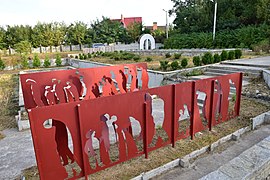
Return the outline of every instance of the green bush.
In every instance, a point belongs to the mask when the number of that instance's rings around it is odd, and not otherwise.
[[[91,53],[88,53],[87,55],[89,59],[93,57],[92,56]]]
[[[83,54],[79,54],[79,59],[81,60],[85,59],[84,58]]]
[[[181,55],[182,54],[176,53],[174,55],[174,59],[180,59]]]
[[[181,66],[184,68],[186,68],[188,64],[188,60],[189,59],[185,58],[181,60]]]
[[[224,61],[228,59],[228,52],[225,50],[223,50],[220,56],[221,56],[221,61]]]
[[[198,56],[194,56],[193,58],[193,62],[194,66],[201,66],[201,58]]]
[[[219,54],[215,54],[214,57],[214,63],[219,63],[221,60],[221,58]]]
[[[242,56],[242,51],[240,49],[236,49],[235,52],[235,57],[236,59],[240,59]]]
[[[83,55],[84,60],[88,58],[88,55],[86,54]]]
[[[171,56],[171,54],[170,53],[166,53],[165,56],[166,58],[170,58]]]
[[[43,64],[45,68],[47,68],[51,66],[50,60],[48,55],[46,54],[44,62],[44,64]]]
[[[209,48],[207,49],[214,48],[251,48],[254,50],[252,47],[260,42],[261,42],[270,37],[270,25],[264,24],[259,25],[252,25],[246,26],[236,29],[229,29],[223,30],[218,32],[215,39],[215,44],[213,44],[212,33],[189,33],[185,34],[181,33],[177,33],[171,34],[170,38],[165,40],[164,45],[165,49],[169,49],[200,48]]]
[[[235,59],[235,51],[229,51],[228,56],[228,60],[232,60]]]
[[[4,70],[5,66],[5,65],[2,59],[1,58],[0,56],[0,70]]]
[[[21,63],[22,69],[26,69],[29,68],[29,63],[26,55],[24,53],[21,57]]]
[[[56,66],[58,66],[58,67],[62,65],[62,60],[60,54],[57,54],[56,57],[56,62],[55,60]]]
[[[144,60],[147,62],[150,62],[154,60],[150,57],[148,57]]]
[[[136,63],[137,62],[142,58],[138,55],[137,55],[133,57],[133,59]]]
[[[121,56],[119,55],[115,55],[114,58],[115,61],[117,61],[121,60]]]
[[[180,68],[179,63],[178,61],[173,61],[170,65],[172,69],[172,70],[176,70]]]
[[[36,68],[40,67],[41,65],[40,58],[39,60],[38,54],[34,54],[33,63],[33,67]]]
[[[213,57],[211,53],[210,52],[206,52],[206,54],[205,52],[202,58],[202,63],[205,65],[214,63],[213,62]]]
[[[160,61],[160,68],[164,71],[166,71],[169,66],[169,61],[165,60],[164,61]]]
[[[78,59],[78,56],[76,54],[75,59]]]

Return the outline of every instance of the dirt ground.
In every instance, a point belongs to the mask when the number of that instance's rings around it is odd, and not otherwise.
[[[141,156],[107,169],[94,174],[90,175],[90,179],[129,179],[138,175],[144,172],[151,170],[169,162],[175,159],[180,158],[194,151],[212,143],[216,141],[220,138],[225,136],[237,130],[250,124],[250,118],[254,117],[262,113],[270,110],[270,104],[266,105],[258,100],[242,97],[241,110],[241,116],[233,119],[229,121],[218,125],[214,127],[212,131],[204,131],[198,136],[194,140],[186,139],[177,141],[175,148],[173,148],[169,145],[163,148],[154,151],[149,153],[149,159],[145,159],[144,156]],[[25,179],[38,179],[38,172],[37,167],[33,167],[24,171]]]

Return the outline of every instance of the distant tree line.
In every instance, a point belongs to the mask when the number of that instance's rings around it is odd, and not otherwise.
[[[8,25],[5,27],[0,27],[0,49],[6,49],[10,47],[15,49],[19,52],[23,52],[32,47],[41,47],[39,46],[49,47],[63,45],[70,45],[68,44],[76,45],[98,43],[112,43],[116,42],[129,43],[137,41],[140,35],[148,31],[149,30],[142,31],[142,24],[135,22],[131,24],[126,28],[123,27],[120,22],[112,21],[106,17],[102,17],[102,19],[95,21],[89,25],[83,22],[79,21],[68,25],[62,22],[42,23],[38,23],[32,27],[28,25],[16,25],[12,26]]]
[[[174,7],[170,10],[170,14],[174,13],[176,17],[174,21],[174,30],[170,34],[170,38],[167,43],[167,47],[171,48],[194,47],[244,47],[250,47],[255,44],[270,41],[270,34],[269,30],[270,24],[270,0],[170,0],[174,3]],[[217,41],[213,42],[211,36],[212,36],[214,11],[215,2],[218,2],[216,32],[217,30]],[[183,42],[177,42],[173,39],[181,40]],[[201,43],[198,42],[200,39]]]

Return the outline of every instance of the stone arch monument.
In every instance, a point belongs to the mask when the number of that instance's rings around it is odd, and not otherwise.
[[[140,50],[151,50],[155,49],[155,40],[153,36],[149,34],[145,34],[140,37],[140,42],[139,40],[140,44]]]

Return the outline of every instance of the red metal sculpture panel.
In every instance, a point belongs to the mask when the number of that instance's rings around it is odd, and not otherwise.
[[[116,72],[120,72],[119,67],[106,70],[105,76],[97,70],[79,70],[83,77],[83,83],[78,78],[71,83],[61,87],[63,90],[62,95],[65,100],[61,102],[56,88],[52,85],[47,85],[51,81],[41,78],[42,85],[38,85],[38,75],[32,76],[30,81],[26,82],[30,78],[26,76],[21,79],[25,82],[22,88],[26,88],[25,99],[30,96],[31,101],[26,101],[27,107],[34,107],[29,112],[32,134],[39,171],[41,179],[75,179],[83,176],[87,179],[88,175],[144,154],[147,159],[149,152],[169,144],[174,145],[176,141],[190,136],[193,138],[196,133],[207,129],[211,130],[213,126],[239,115],[241,90],[242,74],[238,73],[214,78],[148,89],[146,84],[148,77],[143,70],[139,76],[137,71],[141,68],[146,69],[143,65],[132,65],[129,69],[128,76],[124,70],[121,76],[117,77]],[[77,75],[75,70],[67,71],[69,78],[67,78],[64,71],[57,74],[57,78],[64,82],[68,81]],[[95,84],[102,78],[102,86],[97,89]],[[107,77],[113,70],[114,76]],[[50,75],[48,79],[53,79],[54,75]],[[88,87],[94,87],[90,92]],[[73,146],[69,146],[70,139]],[[31,83],[28,87],[26,83]]]
[[[58,71],[24,74],[20,75],[23,90],[23,94],[25,98],[24,101],[26,109],[45,106],[71,102],[87,99],[94,99],[94,98],[123,93],[136,91],[140,89],[148,89],[148,80],[147,67],[146,63],[139,63],[137,64],[133,64],[104,67],[82,69],[62,70]]]

